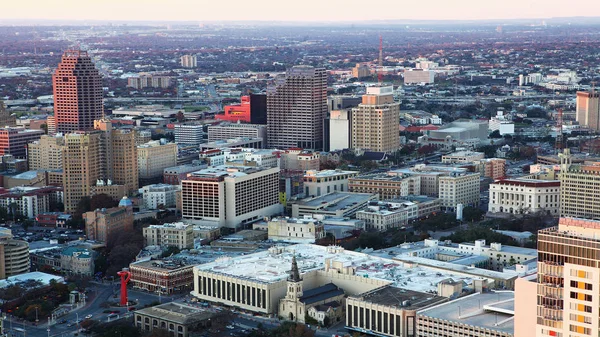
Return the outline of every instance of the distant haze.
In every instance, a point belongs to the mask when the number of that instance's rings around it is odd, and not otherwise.
[[[590,16],[600,16],[600,4],[593,0],[576,0],[572,1],[556,0],[433,0],[426,1],[398,0],[359,1],[355,0],[303,0],[297,1],[275,0],[10,0],[1,2],[0,19],[53,20],[174,21],[320,21],[411,20],[479,20],[512,19]]]

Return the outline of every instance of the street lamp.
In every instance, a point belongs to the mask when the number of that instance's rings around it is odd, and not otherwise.
[[[76,328],[78,332],[79,330],[79,322],[78,313],[76,313]]]

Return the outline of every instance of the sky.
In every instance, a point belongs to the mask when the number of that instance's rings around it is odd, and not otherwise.
[[[597,0],[431,0],[424,1],[410,0],[284,0],[10,0],[2,2],[0,13],[0,25],[3,19],[79,20],[150,21],[245,21],[249,20],[268,21],[350,21],[406,19],[411,20],[475,20],[541,18],[585,16],[600,16],[600,5]]]

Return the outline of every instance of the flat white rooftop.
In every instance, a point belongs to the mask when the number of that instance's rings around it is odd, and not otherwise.
[[[393,282],[392,286],[400,287],[410,290],[424,292],[435,292],[440,281],[450,278],[458,282],[472,283],[473,279],[478,277],[431,268],[409,263],[405,263],[352,251],[346,251],[339,247],[327,247],[309,244],[298,244],[279,248],[283,251],[279,254],[271,253],[277,249],[231,258],[223,258],[216,262],[195,266],[197,270],[217,273],[258,282],[274,283],[288,278],[292,257],[296,256],[299,269],[301,274],[311,271],[324,269],[326,259],[330,258],[342,263],[347,267],[355,267],[355,275],[367,278],[373,278]]]

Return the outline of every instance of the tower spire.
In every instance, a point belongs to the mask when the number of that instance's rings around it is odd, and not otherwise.
[[[290,272],[289,281],[294,282],[298,282],[301,280],[299,272],[295,255],[294,255],[292,259],[292,266]]]

